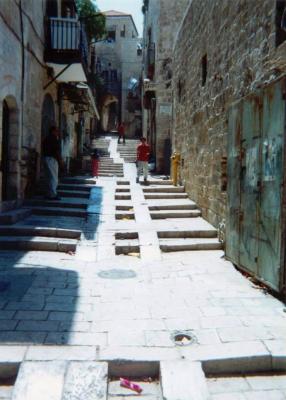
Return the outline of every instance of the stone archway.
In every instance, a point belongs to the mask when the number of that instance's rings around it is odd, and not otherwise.
[[[0,139],[1,137],[1,152],[0,156],[1,160],[1,169],[0,173],[1,177],[1,201],[15,200],[20,197],[20,143],[19,120],[19,113],[16,101],[13,96],[6,96],[1,105],[1,117],[2,121]]]
[[[104,97],[104,98],[102,102],[101,117],[101,126],[104,132],[105,131],[111,131],[115,129],[119,121],[119,117],[118,100],[115,96],[109,94]]]

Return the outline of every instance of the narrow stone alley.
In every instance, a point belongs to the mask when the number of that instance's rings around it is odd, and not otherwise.
[[[227,400],[232,399],[286,399],[286,377],[276,372],[285,370],[286,354],[285,342],[286,328],[285,306],[265,290],[237,271],[231,263],[225,260],[222,246],[217,237],[217,230],[202,218],[199,208],[189,199],[182,186],[174,186],[165,176],[151,176],[147,186],[136,183],[136,168],[133,160],[137,141],[128,139],[126,145],[117,145],[117,140],[109,135],[92,144],[104,150],[98,181],[85,175],[62,179],[60,187],[61,200],[51,202],[38,197],[28,200],[20,210],[1,214],[0,250],[0,362],[7,371],[19,371],[15,386],[0,385],[0,399],[26,400],[95,399],[133,399],[128,390],[120,387],[118,378],[124,376],[137,378],[143,388],[142,397],[148,399],[188,400],[197,399]]]

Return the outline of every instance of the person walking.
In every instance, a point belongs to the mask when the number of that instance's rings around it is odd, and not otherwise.
[[[63,167],[63,162],[61,156],[61,146],[59,137],[60,133],[56,126],[52,126],[48,134],[43,143],[43,151],[45,172],[47,185],[47,195],[46,197],[50,200],[61,200],[57,192],[59,170],[59,166]]]
[[[99,164],[99,162],[100,158],[98,149],[94,148],[91,155],[92,163],[92,176],[98,178]]]
[[[125,144],[125,126],[124,122],[121,122],[118,127],[118,143],[119,145],[122,137],[123,140],[123,144]]]
[[[146,184],[147,184],[148,174],[148,163],[150,152],[150,147],[145,137],[140,138],[141,143],[137,148],[137,177],[136,182],[139,183],[140,176],[143,170],[144,182]]]

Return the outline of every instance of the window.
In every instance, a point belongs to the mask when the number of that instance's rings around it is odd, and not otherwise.
[[[201,64],[202,74],[202,86],[205,86],[207,77],[207,55],[205,54],[202,58]]]
[[[286,40],[286,0],[277,0],[276,3],[276,47],[277,47]]]
[[[116,82],[117,80],[117,70],[111,70],[110,73],[110,78],[111,82]]]
[[[126,35],[126,27],[124,24],[123,29],[120,33],[121,37],[125,37]]]
[[[107,40],[112,41],[116,41],[116,31],[114,30],[110,30],[109,32],[108,30],[107,36]]]
[[[104,81],[108,81],[108,75],[109,75],[107,70],[102,71],[102,74],[101,75],[104,80]]]

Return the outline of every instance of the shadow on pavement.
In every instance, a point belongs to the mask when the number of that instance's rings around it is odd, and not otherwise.
[[[78,275],[75,271],[55,268],[48,266],[50,260],[45,253],[47,261],[43,261],[43,254],[39,252],[38,256],[33,253],[36,261],[26,260],[30,253],[1,251],[0,256],[0,343],[9,344],[67,344],[72,330],[77,305],[79,284]],[[53,264],[52,257],[50,263]],[[39,259],[39,265],[36,264]]]

